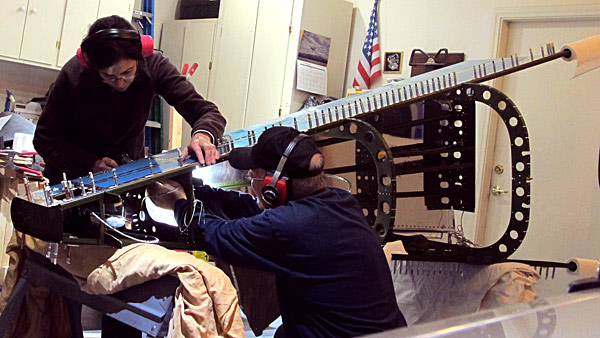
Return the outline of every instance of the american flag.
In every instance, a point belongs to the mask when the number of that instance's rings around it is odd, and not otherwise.
[[[381,75],[381,61],[379,48],[377,14],[378,0],[375,0],[374,6],[371,14],[369,26],[363,46],[353,83],[353,87],[357,87],[363,89],[368,89],[372,81]]]

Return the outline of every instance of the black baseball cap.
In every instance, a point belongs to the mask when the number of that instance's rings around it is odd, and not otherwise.
[[[297,130],[289,127],[273,127],[263,132],[259,137],[257,143],[252,146],[247,147],[235,148],[229,153],[228,158],[230,165],[235,168],[245,170],[260,168],[270,171],[276,170],[280,160],[289,144],[301,133]],[[305,137],[298,142],[292,150],[282,170],[282,174],[290,178],[305,178],[315,176],[321,172],[322,168],[315,170],[308,170],[312,156],[320,152],[314,140],[310,137]]]

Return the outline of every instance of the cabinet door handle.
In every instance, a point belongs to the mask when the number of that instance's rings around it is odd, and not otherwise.
[[[18,10],[18,11],[23,12],[27,11],[26,10],[26,6],[21,6]]]
[[[37,13],[38,12],[37,8],[33,8],[33,10],[32,8],[30,12],[33,14]]]

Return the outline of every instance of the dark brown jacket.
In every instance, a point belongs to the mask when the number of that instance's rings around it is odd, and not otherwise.
[[[46,162],[45,176],[54,184],[60,183],[63,171],[71,179],[87,175],[98,158],[111,157],[120,164],[122,155],[127,154],[132,160],[144,157],[144,129],[154,96],[160,95],[181,114],[192,127],[192,133],[198,130],[208,131],[218,140],[222,135],[226,122],[216,105],[202,98],[169,60],[156,51],[151,57],[139,63],[137,77],[125,92],[117,92],[103,82],[95,70],[82,68],[74,57],[61,70],[49,95],[47,103],[37,125],[33,143],[35,148]]]

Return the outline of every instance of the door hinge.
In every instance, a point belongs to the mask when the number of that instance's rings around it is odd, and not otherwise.
[[[56,42],[56,48],[59,49],[60,49],[61,43],[60,39],[59,41],[58,39]]]
[[[212,61],[209,61],[208,69],[211,70],[212,70]]]

